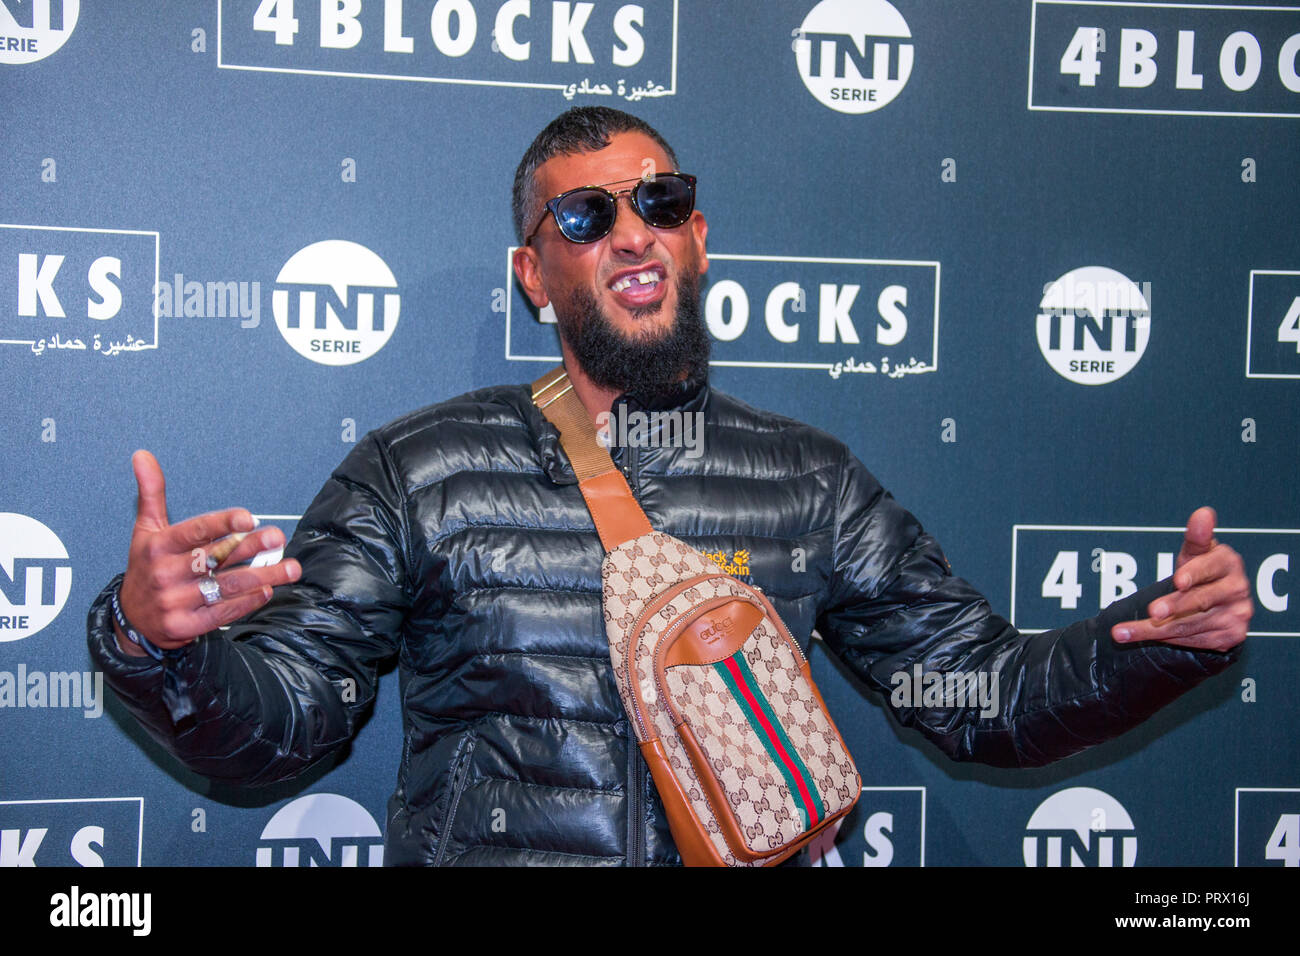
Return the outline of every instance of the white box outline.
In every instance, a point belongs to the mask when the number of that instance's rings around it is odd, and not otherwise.
[[[1287,373],[1251,373],[1251,350],[1253,323],[1253,307],[1254,281],[1256,275],[1271,275],[1300,276],[1300,271],[1288,270],[1257,270],[1251,269],[1249,275],[1247,330],[1246,357],[1246,377],[1258,379],[1300,379],[1300,373],[1293,374]]]
[[[1185,527],[1100,526],[1081,525],[1013,524],[1010,585],[1011,593],[1009,621],[1015,627],[1016,576],[1018,537],[1019,531],[1077,531],[1182,534],[1186,531]],[[1300,529],[1270,529],[1215,527],[1215,533],[1246,534],[1287,534],[1300,535]],[[1280,632],[1256,631],[1248,631],[1248,636],[1263,637],[1300,637],[1300,631]],[[1049,628],[1017,628],[1021,633],[1036,634],[1046,632]]]
[[[1156,115],[1181,115],[1264,118],[1300,118],[1300,113],[1255,113],[1236,111],[1185,110],[1155,110],[1128,108],[1037,106],[1033,104],[1033,83],[1034,51],[1036,39],[1036,15],[1039,4],[1071,6],[1108,6],[1112,7],[1213,10],[1225,10],[1253,12],[1281,12],[1300,13],[1300,8],[1292,7],[1215,4],[1128,2],[1124,0],[1033,0],[1031,11],[1027,110],[1034,111]]]
[[[1300,793],[1300,788],[1239,787],[1234,789],[1234,833],[1233,866],[1240,867],[1239,858],[1239,840],[1240,794],[1244,792],[1291,793]]]
[[[224,0],[217,0],[217,68],[225,69],[306,75],[312,75],[464,85],[543,89],[565,91],[570,84],[553,84],[513,81],[482,80],[416,76],[412,75],[320,70],[230,64],[223,62],[223,24],[222,11]],[[670,88],[663,95],[676,95],[678,38],[678,0],[673,0],[670,78]]]
[[[919,867],[925,868],[925,861],[926,841],[925,837],[926,817],[926,806],[927,788],[923,785],[918,786],[862,786],[861,792],[917,791],[921,793],[920,857]]]
[[[100,798],[61,798],[42,800],[0,800],[0,806],[21,805],[80,803],[120,802],[139,801],[137,841],[137,850],[136,867],[142,867],[143,821],[145,797],[102,797]]]
[[[847,265],[873,265],[919,267],[934,267],[934,320],[930,371],[939,371],[938,354],[940,309],[941,263],[937,260],[902,260],[810,257],[735,254],[720,254],[709,252],[708,259],[723,261],[755,261]],[[709,367],[739,367],[831,370],[834,363],[796,362],[771,362],[728,360],[710,360]],[[511,295],[506,295],[505,359],[509,361],[539,361],[557,363],[561,361],[561,356],[514,355],[511,351]],[[507,289],[513,288],[514,282],[512,259],[517,246],[507,248]]]
[[[0,223],[0,229],[22,229],[105,234],[138,235],[154,237],[155,251],[154,261],[155,269],[155,279],[150,291],[154,323],[153,342],[139,350],[156,350],[158,346],[158,309],[157,292],[160,276],[160,233],[156,231],[33,225]],[[0,339],[0,344],[16,344],[32,346],[36,344],[36,340],[18,340]]]

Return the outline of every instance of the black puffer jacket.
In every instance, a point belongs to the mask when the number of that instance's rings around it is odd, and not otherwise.
[[[667,864],[679,859],[615,689],[602,623],[599,574],[603,551],[556,433],[519,386],[487,388],[414,412],[366,436],[331,477],[299,523],[286,553],[302,562],[303,578],[226,634],[201,637],[174,668],[181,695],[163,693],[163,667],[116,651],[104,594],[90,609],[89,645],[107,680],[152,734],[189,766],[212,777],[257,784],[294,776],[349,739],[374,698],[377,663],[398,655],[406,739],[386,831],[387,864]],[[919,663],[928,671],[999,671],[1002,708],[995,718],[952,709],[894,711],[953,757],[1009,766],[1042,764],[1115,736],[1236,657],[1161,647],[1115,647],[1106,632],[1111,622],[1136,615],[1167,583],[1112,606],[1101,618],[1045,635],[1020,636],[967,582],[952,576],[938,546],[836,439],[705,387],[678,407],[706,416],[702,456],[682,447],[618,449],[614,455],[653,525],[707,552],[748,550],[751,582],[762,588],[805,648],[813,630],[868,684],[889,694],[890,675]],[[507,809],[509,832],[492,832],[492,809]],[[192,710],[177,726],[171,715]]]

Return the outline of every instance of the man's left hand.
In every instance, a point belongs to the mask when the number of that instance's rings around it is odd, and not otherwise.
[[[1203,507],[1192,513],[1187,525],[1184,541],[1176,562],[1173,582],[1176,590],[1148,605],[1149,618],[1112,627],[1112,638],[1121,643],[1156,641],[1196,649],[1226,651],[1244,641],[1254,608],[1249,584],[1241,558],[1233,549],[1216,541],[1212,535],[1217,516],[1212,508]]]

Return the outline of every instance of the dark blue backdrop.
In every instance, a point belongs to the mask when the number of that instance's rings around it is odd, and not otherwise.
[[[84,610],[123,564],[135,506],[129,454],[147,446],[166,470],[173,518],[238,504],[287,527],[363,432],[413,408],[483,385],[533,380],[558,346],[509,276],[509,184],[521,152],[547,120],[574,103],[610,103],[643,116],[667,136],[699,183],[713,261],[706,293],[721,389],[838,434],[944,545],[952,564],[1022,628],[1047,629],[1095,612],[1123,580],[1152,581],[1194,507],[1211,503],[1260,591],[1243,661],[1122,738],[1045,770],[1006,771],[952,764],[816,653],[813,669],[869,787],[827,860],[832,863],[1020,864],[1037,853],[1035,828],[1076,829],[1079,861],[1209,865],[1300,863],[1300,755],[1296,748],[1300,548],[1295,481],[1300,424],[1300,244],[1297,239],[1300,8],[998,0],[782,0],[778,2],[474,0],[213,0],[159,4],[0,0],[0,99],[6,116],[0,182],[0,358],[7,408],[0,434],[0,863],[254,864],[294,805],[321,842],[316,862],[364,859],[395,777],[401,741],[395,675],[385,680],[376,712],[344,759],[289,786],[251,793],[218,786],[177,767],[112,701],[101,701],[85,646]],[[331,327],[350,353],[295,351],[303,291],[327,298],[331,281],[352,287],[359,313]],[[1068,298],[1099,275],[1118,274],[1116,300]],[[1084,385],[1071,360],[1109,380]],[[328,240],[358,244],[332,259]]]

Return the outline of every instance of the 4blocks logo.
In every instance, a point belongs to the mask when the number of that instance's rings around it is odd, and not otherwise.
[[[576,95],[614,97],[631,102],[675,93],[678,38],[678,2],[674,0],[464,0],[218,0],[218,64],[219,68],[439,83],[457,83],[560,91],[569,100]]]
[[[144,801],[143,797],[111,797],[103,798],[0,801],[0,867],[69,866],[98,867],[141,866]]]
[[[864,381],[859,375],[896,380],[938,371],[941,268],[939,261],[796,257],[710,253],[710,279],[701,301],[704,322],[713,342],[711,366],[795,369],[814,372],[839,382]],[[518,361],[559,361],[552,309],[535,312],[509,271],[511,248],[507,256],[507,279],[513,294],[504,297],[506,359]]]
[[[926,788],[922,786],[879,786],[864,787],[858,804],[835,833],[821,835],[810,844],[810,861],[813,866],[924,867],[926,857]]]
[[[7,293],[0,301],[0,345],[21,345],[38,355],[53,355],[72,350],[109,356],[157,348],[158,324],[153,294],[158,280],[159,236],[156,232],[113,229],[0,224],[0,285]]]
[[[1134,594],[1142,586],[1171,576],[1184,531],[1183,527],[1091,526],[1018,524],[1012,528],[1012,553],[1010,622],[1023,632],[1032,633],[1063,627],[1080,618],[1095,616],[1114,602]],[[1300,570],[1300,529],[1215,528],[1215,538],[1236,550],[1242,558],[1256,605],[1250,632],[1251,636],[1300,637],[1300,602],[1290,604],[1290,592],[1295,589],[1295,570]]]
[[[1237,788],[1235,796],[1234,866],[1276,866],[1300,868],[1300,788]]]
[[[1247,316],[1246,377],[1251,378],[1300,379],[1300,270],[1250,270]]]
[[[1241,3],[1111,2],[1107,0],[1034,0],[1031,17],[1028,109],[1037,110],[1290,118],[1300,116],[1300,7]]]

